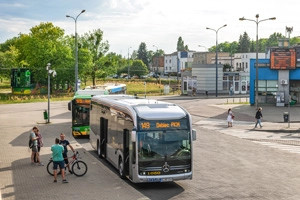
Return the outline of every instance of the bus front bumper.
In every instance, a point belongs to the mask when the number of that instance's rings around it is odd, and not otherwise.
[[[154,182],[170,182],[180,180],[192,179],[192,172],[188,172],[190,173],[176,174],[169,175],[157,176],[144,176],[138,175],[136,179],[136,180],[133,181],[137,183]]]

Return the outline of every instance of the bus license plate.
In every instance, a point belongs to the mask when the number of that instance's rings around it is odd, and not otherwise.
[[[148,178],[147,181],[150,182],[170,182],[174,180],[171,178]]]

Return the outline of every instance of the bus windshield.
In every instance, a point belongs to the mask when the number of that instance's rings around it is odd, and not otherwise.
[[[190,134],[188,130],[165,130],[163,131],[156,131],[142,132],[138,132],[138,154],[139,160],[149,161],[154,160],[161,160],[159,159],[166,160],[191,159],[191,153]]]
[[[72,116],[73,120],[73,125],[76,126],[80,126],[89,125],[89,105],[79,104],[75,104],[74,107]]]

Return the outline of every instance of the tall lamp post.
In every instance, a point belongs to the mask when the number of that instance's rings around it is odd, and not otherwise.
[[[66,15],[67,18],[72,18],[75,22],[75,93],[78,89],[78,49],[77,34],[77,20],[80,15],[86,11],[84,10],[83,10],[75,17],[73,17],[69,15]]]
[[[56,76],[56,72],[55,70],[51,70],[51,65],[49,62],[46,67],[47,72],[48,76],[48,114],[47,123],[50,123],[50,75],[52,74],[54,78]]]
[[[261,20],[259,20],[259,14],[256,14],[256,20],[250,19],[244,18],[246,17],[239,18],[240,21],[252,21],[256,23],[256,61],[255,65],[256,69],[255,86],[255,100],[256,108],[258,108],[258,66],[259,68],[258,63],[258,24],[261,22],[269,20],[274,20],[277,18],[275,17],[269,18]]]
[[[208,50],[208,48],[207,47],[202,45],[198,45],[198,47],[202,47],[206,49],[207,52]]]
[[[130,71],[129,64],[129,50],[133,47],[129,47],[128,50],[128,70],[127,81],[129,78]]]
[[[206,29],[214,31],[216,34],[216,51],[215,49],[216,53],[216,60],[215,58],[216,62],[216,97],[218,97],[218,31],[222,28],[226,27],[228,25],[226,24],[220,27],[216,30],[208,27],[206,27]]]

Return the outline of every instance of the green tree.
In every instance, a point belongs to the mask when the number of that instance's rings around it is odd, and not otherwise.
[[[66,46],[64,42],[64,32],[61,28],[55,27],[52,23],[48,22],[46,23],[41,23],[38,25],[31,28],[29,34],[21,34],[16,42],[16,46],[20,52],[19,63],[24,64],[28,64],[29,69],[31,69],[35,81],[41,83],[46,84],[46,80],[47,74],[46,67],[47,63],[51,63],[51,67],[57,71],[57,76],[54,80],[62,83],[66,81],[74,81],[74,75],[71,75],[71,69],[75,69],[72,64],[73,62],[72,51],[69,46]]]
[[[149,56],[148,58],[149,54],[148,53],[146,44],[143,41],[139,46],[139,48],[137,52],[137,59],[142,60],[146,66],[149,66]]]
[[[144,64],[142,60],[134,60],[131,65],[130,68],[130,76],[137,75],[135,76],[139,76],[146,75],[148,72],[147,66]]]
[[[282,38],[284,38],[284,36],[280,33],[275,33],[277,32],[273,33],[274,34],[270,35],[265,44],[265,48],[270,47],[274,47],[278,46],[278,40]]]
[[[245,31],[243,35],[240,35],[239,42],[239,52],[242,53],[248,53],[250,50],[250,39],[247,33]]]
[[[101,29],[97,29],[92,32],[87,33],[80,39],[82,47],[88,49],[91,53],[93,59],[92,60],[93,64],[91,72],[91,76],[93,85],[96,85],[96,74],[97,76],[105,73],[100,70],[104,70],[102,64],[104,63],[102,57],[106,54],[109,49],[109,45],[108,41],[103,41],[103,32]]]
[[[290,43],[291,47],[293,45],[299,45],[300,43],[300,38],[298,37],[292,37],[294,38],[290,38]]]
[[[18,59],[19,53],[18,49],[15,48],[15,46],[10,46],[9,49],[4,52],[0,52],[0,77],[3,78],[8,78],[10,77],[10,73],[12,68],[16,68],[19,67]]]
[[[185,49],[184,41],[183,40],[181,36],[178,38],[177,45],[177,51],[184,51]]]

